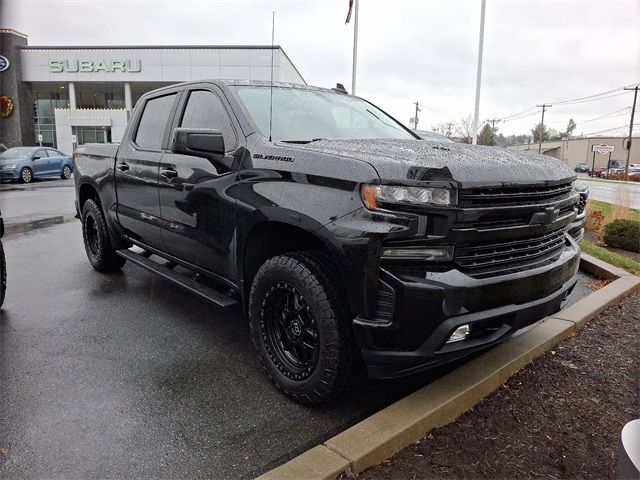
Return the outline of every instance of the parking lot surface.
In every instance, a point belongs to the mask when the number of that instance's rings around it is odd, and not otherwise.
[[[205,477],[224,478],[251,477],[280,464],[436,378],[448,369],[394,381],[361,381],[350,395],[333,405],[317,408],[302,407],[277,393],[263,373],[251,345],[247,321],[237,312],[219,311],[174,286],[134,266],[126,265],[121,273],[106,275],[93,271],[85,257],[79,221],[5,237],[4,241],[8,264],[7,299],[0,316],[0,478],[96,478],[135,477],[190,478]],[[588,277],[582,275],[572,301],[586,294]]]
[[[44,219],[50,219],[54,217],[75,215],[74,199],[75,195],[73,180],[49,179],[41,179],[28,184],[11,183],[7,182],[0,183],[0,208],[5,224],[9,225],[18,223],[25,224],[31,224]]]
[[[628,207],[635,209],[640,209],[640,182],[633,183],[629,183],[601,180],[593,180],[585,174],[579,174],[580,180],[585,182],[589,187],[589,198],[609,203],[615,204],[620,203]]]

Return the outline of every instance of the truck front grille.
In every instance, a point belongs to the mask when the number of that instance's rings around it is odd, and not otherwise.
[[[520,186],[498,187],[488,187],[468,189],[464,189],[459,192],[459,205],[463,207],[484,207],[514,205],[525,205],[533,203],[540,203],[558,200],[572,193],[572,183],[564,183],[564,184],[549,186]]]
[[[565,229],[563,228],[541,235],[537,235],[499,243],[464,245],[457,248],[454,259],[460,270],[473,277],[480,278],[519,271],[545,265],[554,261],[561,255],[565,242]]]

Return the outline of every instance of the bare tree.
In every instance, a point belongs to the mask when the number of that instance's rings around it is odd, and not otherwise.
[[[431,126],[431,130],[436,133],[438,133],[444,135],[448,137],[451,137],[453,133],[452,129],[454,125],[454,122],[450,121],[446,122],[442,122],[438,124],[434,125]]]
[[[456,135],[461,139],[462,143],[471,144],[473,135],[473,120],[471,115],[467,115],[455,123],[455,129]]]

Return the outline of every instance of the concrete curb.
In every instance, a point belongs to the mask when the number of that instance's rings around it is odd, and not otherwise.
[[[341,433],[286,463],[260,476],[259,480],[291,479],[332,480],[342,473],[354,475],[386,459],[425,436],[431,429],[446,425],[477,404],[486,396],[500,387],[510,376],[569,336],[591,319],[622,298],[640,289],[640,278],[583,253],[581,260],[581,268],[613,282],[554,315],[543,320],[532,329],[485,353],[469,363],[389,406]]]
[[[76,219],[74,214],[68,214],[42,218],[34,220],[19,222],[14,222],[10,219],[5,219],[5,235],[9,235],[19,233],[24,233],[32,230],[49,227],[54,225],[72,222]]]

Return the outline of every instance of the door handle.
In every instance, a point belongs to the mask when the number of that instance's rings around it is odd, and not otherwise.
[[[122,163],[117,164],[116,168],[123,172],[129,170],[130,167],[124,162],[120,162]]]
[[[160,172],[161,176],[162,176],[168,179],[172,179],[178,176],[178,172],[172,169],[162,169]]]

